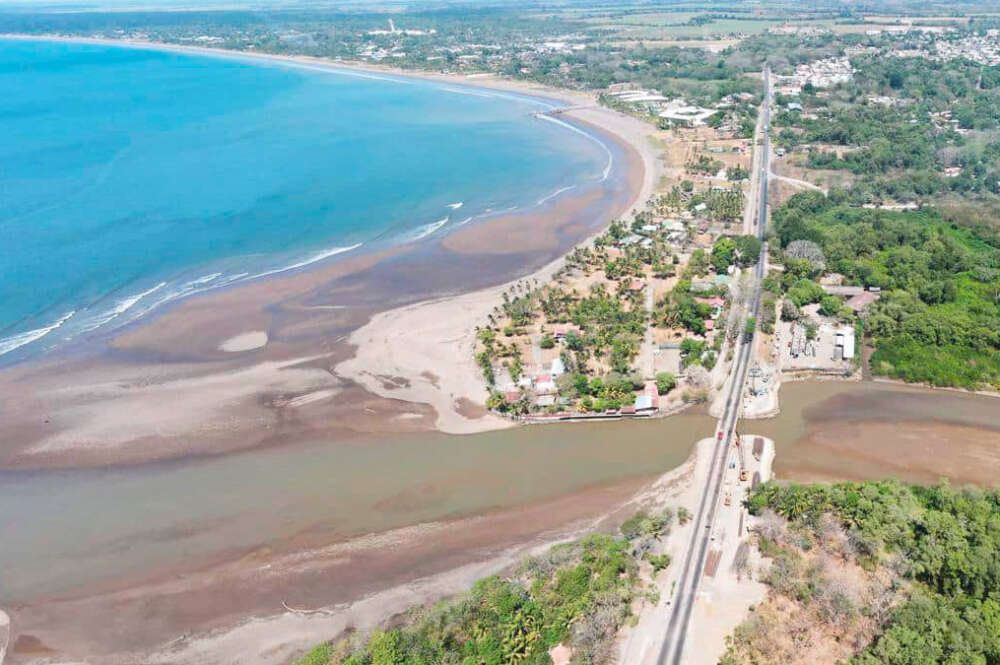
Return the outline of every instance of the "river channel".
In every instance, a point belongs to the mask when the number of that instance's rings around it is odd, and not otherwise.
[[[426,434],[361,439],[348,443],[277,447],[205,459],[183,460],[124,468],[0,472],[0,535],[0,586],[6,603],[51,594],[62,595],[113,579],[142,577],[144,571],[176,567],[198,567],[271,544],[320,533],[329,541],[411,525],[536,503],[601,485],[640,483],[682,463],[698,439],[713,435],[714,419],[694,411],[662,420],[535,426],[469,436]],[[1000,475],[1000,399],[876,383],[804,382],[786,384],[781,391],[781,414],[773,419],[743,422],[742,431],[766,435],[777,441],[776,474],[785,479],[824,480],[897,477],[918,482],[993,483]]]

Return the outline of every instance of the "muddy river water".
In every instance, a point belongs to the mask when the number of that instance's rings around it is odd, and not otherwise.
[[[682,463],[697,439],[712,435],[716,422],[704,413],[689,413],[661,420],[528,427],[470,436],[427,434],[361,440],[348,444],[279,447],[198,460],[184,460],[126,468],[0,472],[0,606],[50,595],[64,596],[117,578],[140,577],[148,570],[204,565],[308,533],[322,534],[326,541],[543,501],[602,484],[637,483]],[[776,473],[785,479],[816,480],[894,476],[926,483],[946,476],[956,483],[994,484],[1000,476],[1000,399],[874,383],[805,382],[786,384],[781,391],[781,415],[772,419],[744,422],[743,431],[763,434],[777,440]]]
[[[890,476],[914,482],[932,483],[945,478],[956,484],[972,483],[989,486],[1000,482],[1000,398],[950,391],[938,391],[886,383],[801,382],[783,385],[780,392],[781,413],[777,418],[744,422],[743,429],[774,438],[777,449],[775,471],[779,478],[798,480],[878,479]]]

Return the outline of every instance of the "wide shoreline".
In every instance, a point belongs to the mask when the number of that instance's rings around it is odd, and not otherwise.
[[[438,243],[348,255],[282,275],[185,298],[125,328],[97,348],[65,351],[0,370],[0,468],[59,474],[61,468],[175,464],[252,449],[324,440],[328,446],[353,445],[365,435],[429,431],[478,432],[511,425],[476,406],[484,387],[463,345],[510,281],[548,277],[574,246],[592,241],[613,220],[644,204],[659,174],[649,126],[596,105],[589,96],[517,83],[391,72],[395,75],[508,91],[571,105],[586,100],[592,105],[563,114],[613,145],[618,164],[614,181],[581,197],[561,199],[535,214],[500,217],[451,233]],[[14,613],[16,632],[27,623],[68,656],[90,652],[96,658],[124,653],[162,643],[167,620],[189,611],[201,587],[218,599],[176,625],[184,630],[225,630],[249,616],[266,616],[282,610],[273,595],[292,589],[303,595],[316,591],[308,569],[324,570],[344,590],[326,603],[347,602],[417,577],[470,566],[496,565],[498,549],[523,551],[524,544],[571,529],[613,510],[649,480],[633,477],[526,505],[498,502],[495,511],[475,512],[443,525],[452,536],[419,521],[407,529],[407,547],[398,552],[359,548],[371,571],[336,571],[352,542],[318,537],[299,550],[290,542],[269,542],[258,551],[219,559],[209,568],[190,572],[160,586],[156,572],[122,584],[114,592],[41,599]],[[346,63],[132,42],[58,38],[62,41],[160,49],[190,54],[347,69]],[[268,594],[232,602],[224,600],[246,586],[245,577],[278,563]],[[17,662],[34,657],[29,649],[10,653]],[[149,604],[158,593],[177,600]],[[406,353],[385,354],[386,344]],[[361,540],[377,545],[380,533]],[[20,36],[29,42],[46,40],[40,36]],[[286,554],[272,556],[271,545]]]
[[[409,424],[442,430],[477,431],[506,423],[491,423],[454,399],[469,376],[479,379],[474,367],[422,377],[427,358],[438,367],[452,367],[456,357],[471,359],[446,321],[473,321],[497,302],[501,285],[373,313],[367,322],[349,330],[362,316],[339,324],[347,340],[358,347],[355,357],[345,343],[330,351],[296,343],[295,336],[268,336],[263,345],[234,343],[238,354],[256,354],[273,342],[287,346],[274,356],[266,355],[248,365],[216,359],[209,344],[188,357],[183,346],[157,346],[142,325],[131,329],[115,347],[115,361],[128,372],[124,380],[138,384],[159,381],[134,370],[135,365],[154,364],[158,353],[180,370],[168,382],[182,382],[177,390],[165,392],[172,398],[187,389],[218,397],[231,395],[233,383],[225,380],[223,389],[205,376],[235,375],[237,379],[268,387],[268,399],[282,402],[290,412],[305,411],[322,427],[335,428],[335,419],[317,414],[335,399],[349,399],[351,407],[374,410],[373,419],[391,419],[404,429]],[[248,651],[268,662],[281,663],[300,646],[347,628],[374,625],[407,605],[466,587],[471,580],[499,569],[527,550],[552,542],[529,532],[524,519],[543,515],[557,532],[548,532],[548,538],[565,537],[596,526],[598,520],[580,515],[584,512],[607,517],[607,511],[645,483],[635,479],[609,487],[589,488],[548,501],[455,521],[452,525],[422,524],[407,530],[373,535],[369,540],[379,550],[390,550],[411,535],[413,548],[427,547],[449,526],[474,541],[476,532],[499,528],[508,542],[489,541],[493,551],[469,545],[419,554],[422,563],[440,570],[395,568],[394,573],[422,576],[384,592],[374,592],[348,607],[330,608],[339,615],[256,612],[233,629],[225,625],[209,636],[179,635],[150,659],[142,648],[121,662],[243,662]],[[99,640],[104,629],[125,636],[136,616],[151,619],[170,606],[170,598],[206,581],[200,574],[159,584],[141,585],[120,592],[40,609],[33,619],[37,626],[74,620],[90,622],[88,639]],[[277,557],[265,549],[206,572],[217,586],[206,585],[204,596],[248,591],[269,575],[272,561],[279,560],[289,569],[338,565],[356,543],[339,543]],[[241,319],[224,341],[269,330],[266,319]],[[90,365],[77,368],[106,394],[113,392],[104,369]],[[167,312],[168,329],[188,337],[200,329]],[[304,309],[330,306],[283,294],[273,302]],[[398,256],[360,257],[350,262],[356,273],[381,261]],[[542,279],[562,263],[557,257],[528,276]],[[315,298],[323,295],[320,289],[307,286],[310,271],[304,271],[296,282]],[[309,320],[293,320],[290,329],[306,335],[312,329]],[[325,268],[342,279],[354,273],[337,262]],[[332,373],[355,385],[329,384],[324,375]],[[240,305],[242,297],[235,289],[222,300]],[[290,599],[290,607],[312,609],[325,603],[299,604]],[[308,577],[299,579],[298,591],[308,591]],[[205,374],[205,357],[211,357],[213,374]],[[693,464],[693,457],[676,472],[682,474]],[[292,294],[297,287],[290,286],[278,292]],[[149,599],[164,597],[162,606]],[[300,355],[311,348],[316,355]]]
[[[200,447],[177,439],[205,434],[205,420],[242,418],[230,412],[209,414],[204,407],[184,424],[175,413],[158,413],[135,389],[108,394],[108,381],[135,383],[156,369],[155,400],[178,399],[176,387],[182,380],[188,391],[204,384],[226,384],[224,400],[256,401],[248,418],[266,426],[276,401],[263,393],[280,392],[279,409],[291,402],[300,415],[346,391],[362,391],[391,401],[411,422],[393,424],[402,431],[434,429],[450,433],[480,432],[511,424],[480,409],[486,395],[468,348],[475,329],[510,282],[526,279],[547,279],[573,247],[590,242],[612,220],[640,207],[652,192],[660,169],[648,136],[653,129],[634,119],[598,106],[589,95],[504,80],[397,71],[326,60],[144,42],[38,35],[2,35],[3,40],[54,41],[161,50],[200,56],[238,58],[254,62],[372,72],[516,93],[555,103],[583,106],[560,114],[616,146],[622,191],[595,189],[577,197],[562,198],[527,214],[489,219],[449,233],[428,252],[406,245],[368,253],[362,251],[261,280],[189,296],[124,328],[101,349],[96,341],[83,350],[65,351],[0,370],[0,404],[7,389],[34,384],[38,394],[59,396],[16,408],[3,432],[7,445],[0,449],[0,469],[133,464],[191,454],[215,454],[295,438],[281,433],[247,439],[245,428],[226,438],[215,428]],[[380,285],[408,275],[402,267],[386,278],[381,265],[406,263],[425,283],[394,298]],[[112,421],[97,412],[97,403],[107,408],[134,404],[155,427]],[[443,255],[464,275],[457,280],[419,274]],[[230,354],[219,349],[251,332],[262,334],[267,343]],[[387,297],[363,299],[352,293],[346,307],[340,297],[362,280]],[[422,330],[420,353],[396,343],[401,330],[412,340],[414,330]],[[75,374],[77,389],[69,396],[60,384],[65,373]],[[285,329],[273,330],[278,309]],[[436,324],[432,331],[423,326],[429,316]],[[229,385],[237,374],[243,389]],[[394,345],[398,353],[386,354],[387,345]],[[59,417],[71,409],[74,419]],[[248,379],[260,389],[247,389]],[[425,266],[416,267],[422,253]]]

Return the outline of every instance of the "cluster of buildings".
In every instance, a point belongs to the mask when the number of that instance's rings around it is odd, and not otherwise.
[[[389,49],[373,44],[367,44],[359,48],[357,52],[358,57],[376,62],[389,58],[401,58],[406,57],[407,53],[398,47]]]
[[[970,36],[957,41],[945,40],[936,40],[934,44],[934,53],[931,57],[944,61],[962,58],[967,59],[982,65],[993,66],[1000,64],[1000,44],[997,30],[991,30],[984,36]]]
[[[499,64],[515,57],[526,66],[521,68],[523,73],[531,72],[531,64],[554,54],[570,54],[585,49],[587,45],[585,36],[577,34],[552,35],[510,43],[489,43],[459,42],[449,39],[427,42],[402,41],[396,38],[409,37],[432,37],[438,34],[437,29],[399,28],[389,19],[387,28],[376,28],[358,34],[362,41],[353,50],[359,58],[376,61],[388,58],[403,58],[410,54],[403,50],[403,44],[424,43],[423,47],[414,47],[414,56],[420,56],[428,63],[447,61],[456,68],[495,69]]]
[[[718,111],[718,108],[705,108],[690,104],[682,98],[669,98],[654,90],[641,89],[633,84],[612,84],[608,89],[607,95],[618,102],[629,105],[650,115],[666,119],[678,125],[691,127],[705,125],[708,118]]]
[[[630,83],[610,85],[607,92],[608,97],[648,114],[662,119],[672,126],[687,127],[697,127],[706,125],[709,118],[720,111],[733,107],[742,102],[747,102],[753,99],[753,95],[746,93],[731,94],[712,107],[703,107],[690,103],[683,98],[669,98],[654,90],[647,90]],[[720,127],[720,131],[735,130],[735,125],[731,127]]]
[[[522,375],[515,383],[505,371],[498,383],[506,402],[511,405],[527,398],[535,408],[546,409],[546,412],[525,414],[523,418],[528,421],[544,421],[578,419],[602,419],[612,417],[645,417],[653,415],[660,409],[660,395],[655,381],[646,381],[642,389],[635,394],[631,403],[598,412],[582,413],[572,409],[572,400],[560,396],[557,380],[567,372],[561,357],[561,352],[566,343],[566,338],[571,332],[579,334],[581,329],[571,324],[557,324],[547,327],[546,332],[554,337],[557,346],[549,352],[559,354],[549,362],[542,364],[534,375]]]
[[[806,324],[800,322],[782,322],[779,328],[778,336],[782,343],[781,356],[781,367],[784,372],[833,372],[838,374],[851,371],[856,354],[856,342],[855,331],[853,326],[822,321],[816,326],[814,337],[808,334]],[[804,316],[815,319],[815,312],[805,311]]]
[[[787,23],[769,28],[768,32],[772,34],[787,35],[791,35],[803,37],[809,37],[823,35],[831,32],[830,28],[814,25],[804,25],[791,23]]]
[[[400,29],[395,27],[394,22],[391,18],[388,21],[388,29],[377,29],[368,31],[366,34],[374,36],[383,35],[418,36],[433,35],[437,33],[436,29],[423,30],[419,29]]]
[[[981,35],[969,35],[960,37],[952,35],[929,34],[908,38],[905,43],[885,51],[886,56],[896,58],[918,58],[941,61],[948,61],[958,59],[966,59],[985,66],[993,66],[1000,65],[1000,30],[992,29]],[[926,26],[922,28],[926,34],[933,26]],[[947,31],[947,28],[939,28],[940,31]]]
[[[584,412],[577,408],[576,400],[567,398],[560,394],[560,378],[567,373],[563,358],[569,337],[584,334],[577,325],[570,323],[547,323],[530,333],[532,351],[523,353],[525,357],[533,358],[534,362],[526,363],[524,373],[514,381],[507,367],[495,365],[496,385],[508,405],[525,401],[528,407],[523,419],[530,422],[543,422],[557,420],[651,416],[660,411],[661,399],[655,381],[647,380],[643,388],[634,394],[632,401],[614,409]],[[694,248],[710,249],[718,235],[724,232],[723,226],[700,222],[696,213],[685,211],[674,216],[655,218],[605,247],[608,259],[614,260],[624,256],[632,247],[650,247],[657,242],[665,242],[685,262]],[[697,302],[707,305],[712,309],[704,322],[708,339],[724,328],[719,322],[726,306],[726,299],[715,294],[720,287],[726,288],[733,277],[728,274],[711,274],[692,283]],[[661,371],[680,372],[679,342],[658,343],[658,336],[665,330],[653,330],[645,343],[651,345],[648,351],[653,357],[654,368],[644,368],[647,377]],[[629,279],[621,288],[657,298],[669,286],[669,282],[648,275]],[[547,337],[554,341],[552,348],[542,348],[539,341]]]
[[[829,88],[849,81],[853,78],[854,70],[848,57],[832,57],[797,65],[794,75],[785,76],[776,76],[777,92],[788,95],[800,94],[804,86],[810,85],[814,88]]]
[[[865,35],[874,37],[884,34],[893,34],[898,35],[916,33],[920,33],[926,35],[943,34],[952,30],[950,27],[943,26],[914,24],[907,22],[897,24],[885,25],[871,28],[865,31]]]

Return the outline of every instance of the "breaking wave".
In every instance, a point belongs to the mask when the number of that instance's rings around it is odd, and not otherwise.
[[[6,354],[16,349],[36,341],[44,337],[53,331],[59,328],[75,314],[75,309],[64,315],[50,325],[21,333],[6,338],[0,339],[0,355]]]

